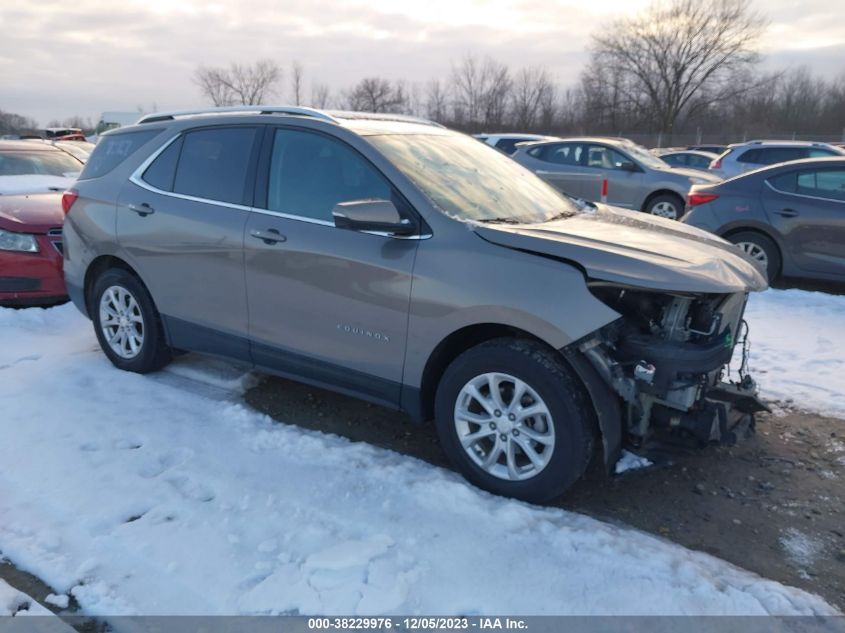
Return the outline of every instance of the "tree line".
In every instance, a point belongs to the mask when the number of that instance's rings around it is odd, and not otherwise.
[[[323,109],[344,109],[421,116],[467,132],[515,131],[554,134],[595,134],[631,136],[643,142],[665,144],[692,138],[725,141],[776,135],[812,136],[834,140],[845,138],[845,69],[836,79],[822,79],[805,66],[781,71],[762,71],[759,45],[769,21],[751,7],[750,0],[659,0],[642,12],[616,20],[591,37],[588,60],[576,84],[562,88],[548,68],[541,66],[513,67],[490,56],[467,54],[455,62],[445,77],[423,81],[394,80],[367,75],[345,89],[335,90],[306,76],[305,66],[298,60],[286,66],[268,58],[248,64],[196,68],[192,78],[203,98],[211,105],[226,106],[280,102]],[[30,122],[0,112],[0,132]]]
[[[591,38],[588,62],[575,85],[562,88],[547,68],[540,66],[512,67],[494,58],[468,54],[453,64],[448,76],[424,82],[393,81],[379,76],[366,76],[350,87],[334,93],[324,84],[314,83],[306,96],[303,64],[295,61],[290,68],[290,90],[284,90],[285,69],[269,59],[251,65],[196,69],[194,80],[203,94],[213,105],[257,104],[271,98],[291,96],[293,105],[417,115],[469,132],[517,131],[556,134],[611,134],[658,138],[663,144],[692,136],[728,141],[748,137],[791,134],[841,139],[845,133],[845,72],[830,81],[816,76],[806,66],[772,73],[761,70],[760,39],[769,24],[765,17],[752,9],[750,0],[671,0],[656,3],[634,16],[618,19]]]

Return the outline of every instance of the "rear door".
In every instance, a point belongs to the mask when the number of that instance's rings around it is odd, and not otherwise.
[[[121,193],[117,213],[117,235],[125,253],[149,289],[163,318],[174,346],[249,359],[247,308],[243,256],[244,230],[249,214],[261,126],[220,126],[191,130],[179,135],[134,174]]]
[[[390,199],[406,217],[414,213],[383,176],[366,158],[340,139],[317,132],[293,127],[279,127],[270,129],[262,155],[255,211],[249,215],[246,234],[246,279],[253,361],[259,366],[317,384],[323,384],[389,405],[398,405],[402,376],[413,265],[419,238],[400,238],[335,228],[331,211],[338,202],[369,199]]]
[[[845,169],[836,168],[797,170],[778,175],[768,181],[763,193],[763,202],[770,221],[781,234],[797,266],[805,271],[845,276]]]

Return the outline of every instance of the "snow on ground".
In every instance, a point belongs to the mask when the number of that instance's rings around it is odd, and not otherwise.
[[[53,615],[50,611],[31,598],[0,579],[0,616],[38,616]]]
[[[450,472],[383,449],[275,422],[236,402],[243,381],[212,362],[207,373],[196,359],[149,377],[116,371],[100,352],[89,323],[70,305],[48,310],[0,311],[0,397],[5,403],[0,420],[0,553],[61,592],[72,594],[90,615],[279,613],[362,614],[754,614],[833,613],[833,609],[817,597],[755,576],[717,559],[644,534],[557,509],[541,508],[481,493]],[[778,357],[777,347],[754,346],[761,364],[764,352]],[[755,307],[758,330],[765,329],[765,311]]]
[[[637,455],[626,450],[623,450],[619,460],[616,463],[614,472],[618,475],[628,471],[646,468],[654,464],[650,460],[645,457]]]
[[[845,296],[798,290],[771,290],[750,296],[745,318],[749,322],[751,347],[750,373],[758,382],[764,398],[788,401],[793,407],[845,418]]]

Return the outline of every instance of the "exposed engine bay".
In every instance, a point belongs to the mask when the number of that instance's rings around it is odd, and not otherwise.
[[[756,384],[747,373],[748,327],[743,318],[748,292],[728,294],[691,294],[654,292],[593,280],[589,285],[591,293],[623,316],[586,339],[576,342],[577,347],[604,381],[622,400],[623,440],[638,447],[657,430],[677,430],[702,442],[733,442],[736,438],[733,430],[741,423],[753,429],[753,414],[768,408],[758,399]],[[735,380],[730,378],[729,366],[737,344],[741,351],[741,360]]]

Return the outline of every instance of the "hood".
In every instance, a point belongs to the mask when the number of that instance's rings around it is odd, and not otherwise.
[[[598,204],[594,213],[582,213],[570,218],[542,224],[509,225],[499,224],[478,225],[473,229],[483,239],[498,245],[570,261],[584,269],[589,278],[653,290],[689,293],[728,293],[766,289],[767,283],[763,272],[736,247],[716,236],[676,221]]]
[[[17,232],[38,233],[45,233],[51,229],[62,226],[64,219],[64,215],[61,205],[62,193],[38,193],[26,195],[0,195],[0,229]]]
[[[669,174],[682,176],[685,178],[691,178],[696,179],[696,184],[714,184],[722,181],[722,178],[716,175],[706,171],[681,167],[674,168],[667,165],[666,169],[661,169],[662,172]]]

